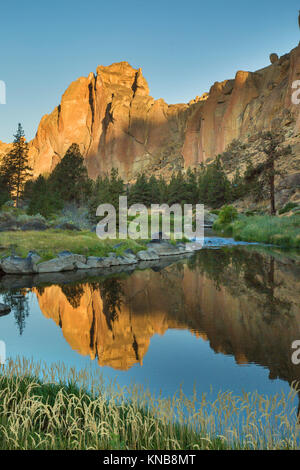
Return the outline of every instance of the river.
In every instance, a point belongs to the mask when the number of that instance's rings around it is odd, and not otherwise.
[[[135,382],[149,388],[151,392],[162,392],[163,396],[173,395],[181,386],[186,395],[191,396],[195,387],[198,393],[209,392],[213,395],[220,391],[230,390],[236,393],[256,391],[262,394],[273,395],[281,391],[287,393],[292,382],[300,380],[300,366],[292,363],[292,342],[300,338],[300,263],[289,254],[254,245],[235,245],[226,239],[224,244],[212,237],[207,238],[205,247],[190,258],[169,260],[127,272],[112,272],[106,276],[69,273],[52,276],[0,277],[0,301],[10,305],[12,309],[11,313],[0,318],[0,340],[5,341],[7,357],[23,356],[50,364],[58,361],[79,369],[87,367],[101,371],[105,380],[116,380],[122,386]]]

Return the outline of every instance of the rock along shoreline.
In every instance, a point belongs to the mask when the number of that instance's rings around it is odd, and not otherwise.
[[[124,266],[137,265],[142,262],[153,261],[157,261],[167,256],[192,255],[200,246],[192,242],[184,243],[180,242],[175,245],[166,240],[161,241],[151,241],[146,245],[147,249],[135,253],[130,249],[125,250],[122,255],[118,255],[112,251],[107,257],[86,256],[79,254],[75,254],[69,251],[63,251],[56,257],[47,261],[40,262],[41,258],[36,252],[30,251],[25,259],[14,255],[4,258],[0,260],[0,271],[6,274],[12,274],[14,275],[56,273],[70,271],[96,269],[104,269],[117,266]]]

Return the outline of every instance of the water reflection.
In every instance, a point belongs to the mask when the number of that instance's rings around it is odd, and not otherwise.
[[[291,362],[291,343],[300,337],[300,266],[296,263],[255,249],[235,248],[219,250],[201,250],[196,256],[161,269],[151,269],[136,271],[131,274],[71,284],[54,284],[47,286],[30,288],[37,298],[41,311],[45,317],[52,319],[61,329],[65,339],[73,350],[98,362],[99,366],[108,366],[120,370],[128,370],[136,363],[142,364],[149,347],[151,339],[155,334],[163,335],[168,329],[187,330],[207,341],[214,352],[233,356],[237,364],[255,363],[268,368],[270,379],[279,378],[291,383],[300,379],[300,368]],[[4,301],[10,305],[15,316],[20,334],[24,331],[28,308],[26,289],[6,293]],[[201,361],[200,357],[195,357],[195,361]]]
[[[26,319],[29,315],[29,309],[28,298],[26,297],[27,289],[22,289],[18,290],[14,289],[4,293],[3,298],[3,302],[10,307],[11,311],[14,316],[19,333],[20,337],[24,331]]]

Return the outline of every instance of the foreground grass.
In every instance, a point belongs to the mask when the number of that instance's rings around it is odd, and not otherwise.
[[[242,216],[228,224],[220,224],[218,220],[214,223],[213,228],[219,233],[227,236],[231,236],[238,240],[271,244],[292,248],[300,248],[300,215],[295,215],[288,217],[264,216],[254,215],[256,216]]]
[[[217,399],[210,402],[204,394],[198,399],[195,392],[193,399],[189,400],[181,392],[170,399],[156,398],[136,387],[120,388],[115,385],[106,386],[98,372],[85,370],[77,372],[60,364],[49,367],[24,360],[9,361],[0,375],[0,449],[165,449],[296,449],[298,436],[295,396],[293,389],[288,397],[280,396],[269,398],[256,393],[234,396],[231,392],[219,393]]]
[[[67,231],[52,229],[40,232],[34,231],[30,231],[0,232],[0,257],[6,256],[12,253],[22,257],[26,257],[29,251],[37,251],[44,261],[56,257],[62,250],[68,250],[74,253],[89,256],[99,256],[97,257],[107,256],[109,252],[115,251],[119,256],[128,248],[132,249],[135,254],[139,251],[145,249],[145,243],[139,240],[135,241],[130,239],[124,240],[114,239],[116,240],[100,240],[94,232],[86,231]],[[113,247],[122,242],[122,246],[115,248]]]

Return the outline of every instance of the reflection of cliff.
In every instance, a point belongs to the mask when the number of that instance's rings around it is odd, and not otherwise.
[[[67,292],[65,287],[55,286],[47,287],[41,292],[36,291],[41,310],[46,317],[51,318],[62,328],[63,335],[72,348],[84,355],[90,355],[91,359],[97,358],[100,366],[108,365],[117,369],[125,370],[129,368],[135,363],[141,363],[148,349],[151,337],[155,334],[162,334],[169,328],[178,328],[182,326],[173,318],[169,311],[170,298],[163,295],[164,287],[169,285],[169,279],[161,285],[159,281],[164,274],[156,273],[152,271],[143,271],[132,275],[128,280],[122,282],[115,279],[109,279],[98,284],[81,284],[81,293],[77,286],[69,286]]]
[[[195,260],[186,265],[177,264],[158,272],[150,270],[134,273],[124,281],[112,279],[96,284],[83,284],[71,287],[50,286],[37,294],[42,313],[61,326],[65,338],[73,349],[84,355],[89,355],[93,360],[96,356],[100,365],[108,365],[118,369],[128,369],[135,363],[142,362],[154,334],[163,334],[169,328],[187,329],[209,341],[213,351],[233,355],[238,363],[254,362],[267,367],[272,378],[279,377],[290,382],[300,378],[300,369],[291,363],[291,342],[300,338],[300,279],[295,267],[279,263],[271,257],[248,253],[243,250],[230,252],[210,250],[202,250]]]

